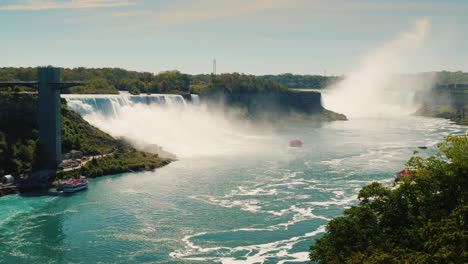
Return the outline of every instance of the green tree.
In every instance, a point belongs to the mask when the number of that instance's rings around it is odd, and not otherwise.
[[[468,186],[467,182],[468,168],[468,135],[461,136],[448,136],[445,142],[438,145],[442,153],[427,158],[415,157],[411,158],[407,164],[408,168],[415,171],[415,175],[403,178],[393,188],[385,187],[378,183],[373,183],[362,188],[358,196],[360,204],[344,211],[344,216],[331,220],[327,226],[327,233],[312,246],[310,256],[311,260],[322,263],[465,263],[468,256],[464,250],[467,244],[466,227],[466,217]]]

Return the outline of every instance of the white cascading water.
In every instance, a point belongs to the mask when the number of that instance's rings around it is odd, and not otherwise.
[[[328,88],[323,95],[325,108],[347,115],[351,118],[367,116],[390,116],[407,115],[415,112],[419,106],[415,103],[415,96],[416,92],[430,88],[433,83],[433,78],[427,78],[427,75],[422,78],[405,76],[400,73],[411,71],[416,63],[423,58],[425,54],[420,54],[425,40],[430,30],[430,23],[428,19],[422,19],[417,21],[413,30],[402,34],[395,40],[375,50],[363,59],[356,71],[352,72],[342,81]]]
[[[200,103],[197,95],[192,96],[192,103],[187,103],[181,95],[175,95],[157,94],[133,96],[127,93],[122,93],[118,95],[62,95],[67,101],[68,107],[79,113],[91,124],[116,137],[124,137],[134,141],[134,145],[159,145],[166,151],[174,154],[179,158],[184,158],[198,156],[212,156],[257,153],[263,149],[267,152],[271,153],[272,146],[276,144],[282,144],[270,130],[265,127],[255,126],[236,117],[236,114],[227,112],[223,108],[215,109]]]

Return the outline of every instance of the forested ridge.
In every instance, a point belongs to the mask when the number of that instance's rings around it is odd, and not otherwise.
[[[455,72],[442,71],[437,73],[436,81],[438,85],[454,85],[461,84],[468,85],[468,73],[466,72],[459,71]]]
[[[139,72],[126,70],[118,68],[75,68],[71,69],[65,68],[62,71],[62,77],[63,81],[85,81],[86,85],[65,89],[62,93],[82,93],[97,94],[102,93],[115,94],[121,91],[128,91],[133,94],[148,93],[176,93],[197,92],[201,93],[215,89],[232,92],[257,91],[264,92],[268,91],[285,90],[286,88],[275,82],[256,76],[236,73],[216,75],[190,75],[174,71],[168,71],[155,74],[147,72]],[[36,68],[0,68],[0,81],[17,81],[19,80],[28,81],[37,80]],[[23,87],[16,87],[18,89],[26,89]]]
[[[289,90],[282,85],[273,81],[252,75],[241,74],[237,73],[227,73],[223,74],[206,76],[200,75],[194,78],[193,82],[195,83],[193,91],[200,94],[214,94],[218,93],[229,94],[264,93],[281,93],[286,92]]]
[[[310,75],[299,75],[288,73],[283,74],[273,75],[264,75],[259,77],[274,81],[288,88],[297,89],[322,89],[339,81],[345,77],[332,76]]]
[[[264,75],[259,77],[274,81],[288,88],[297,89],[322,89],[332,85],[344,79],[346,76],[332,76],[310,75],[300,75],[288,73],[273,75]],[[468,90],[468,73],[458,71],[456,72],[443,71],[439,72],[429,72],[404,75],[408,77],[416,77],[421,78],[434,79],[435,88],[444,89],[444,88]]]
[[[358,194],[359,204],[344,211],[344,216],[338,217],[330,221],[326,227],[327,233],[311,247],[310,259],[315,263],[417,263],[421,264],[462,263],[468,263],[468,236],[467,232],[468,194],[468,135],[448,136],[445,142],[438,144],[442,153],[426,158],[415,156],[408,161],[407,168],[415,172],[415,175],[408,175],[399,180],[394,187],[386,187],[378,183],[373,183],[362,188]]]
[[[132,94],[149,93],[179,93],[189,91],[190,79],[189,75],[181,73],[177,71],[168,71],[155,74],[147,72],[143,72],[131,71],[118,68],[87,68],[81,67],[79,68],[63,68],[61,74],[63,81],[85,81],[86,85],[69,88],[62,91],[64,93],[84,93],[95,94],[104,93],[115,94],[122,90],[131,92]],[[37,80],[37,68],[0,68],[0,81],[18,81],[16,80],[28,81]]]
[[[245,89],[246,84],[249,89],[264,91],[265,87],[275,89],[278,84],[285,88],[289,88],[322,89],[345,78],[344,76],[299,75],[295,74],[287,73],[275,75],[268,75],[258,76],[236,73],[215,75],[209,74],[199,74],[191,75],[182,73],[178,71],[166,71],[158,73],[132,71],[119,68],[89,68],[80,67],[76,68],[62,68],[62,80],[67,81],[78,80],[85,81],[87,85],[70,88],[63,91],[66,93],[118,93],[119,90],[129,91],[134,94],[145,93],[176,93],[187,92],[192,89],[197,91],[208,86],[216,87],[217,84],[229,82],[231,86],[236,90],[234,83],[242,84],[241,90]],[[434,72],[420,73],[419,75],[431,78],[435,75],[436,85],[444,86],[457,85],[468,85],[468,73],[459,71],[455,72],[442,71],[440,72]],[[0,81],[15,81],[19,80],[28,81],[37,80],[36,68],[28,67],[4,67],[0,69]],[[262,83],[262,79],[267,81]]]

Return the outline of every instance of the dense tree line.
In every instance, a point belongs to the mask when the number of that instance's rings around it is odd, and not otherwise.
[[[32,167],[34,162],[37,140],[33,138],[29,138],[21,139],[15,142],[9,142],[7,139],[7,135],[2,131],[0,131],[0,175],[9,174],[13,174],[17,175],[26,170]]]
[[[442,153],[428,158],[412,157],[406,166],[416,174],[406,176],[399,180],[394,188],[386,187],[378,183],[373,183],[362,188],[358,195],[359,205],[353,206],[345,211],[343,216],[331,220],[327,226],[327,233],[312,246],[310,256],[311,260],[320,263],[418,263],[422,264],[459,263],[467,263],[468,259],[467,247],[468,243],[467,229],[468,197],[468,135],[448,136],[445,142],[438,145]]]
[[[190,75],[181,73],[177,71],[167,71],[156,74],[148,72],[143,72],[131,71],[119,68],[88,68],[80,67],[78,68],[66,68],[62,69],[62,79],[65,81],[78,80],[82,80],[87,82],[85,86],[71,88],[64,91],[66,93],[116,93],[120,90],[130,91],[134,94],[143,93],[173,93],[188,92],[191,85],[195,90],[202,89],[213,82],[213,75],[206,74]],[[297,75],[289,73],[284,74],[259,76],[257,77],[275,82],[287,88],[300,88],[321,89],[342,79],[344,77],[331,76],[309,75]],[[21,68],[5,67],[0,69],[0,81],[15,81],[19,80],[30,81],[37,79],[36,68]],[[468,85],[468,73],[460,72],[453,72],[441,71],[443,72],[421,73],[421,75],[427,75],[427,79],[436,74],[437,85]],[[247,78],[256,79],[253,75],[235,74],[226,74],[216,75],[214,79],[240,78],[239,82],[245,82]],[[221,80],[221,83],[228,81],[232,83],[232,80]],[[258,85],[258,79],[254,85]],[[254,90],[260,90],[257,86]]]
[[[455,72],[442,71],[437,73],[437,84],[442,85],[454,85],[461,84],[468,85],[468,73],[459,71]]]
[[[321,89],[326,87],[343,79],[345,77],[312,75],[297,75],[289,73],[274,75],[265,75],[260,77],[274,81],[288,88],[292,88],[296,89],[300,88],[311,89]],[[459,71],[455,72],[442,71],[440,72],[428,72],[416,74],[404,75],[408,77],[416,77],[430,80],[435,78],[436,86],[440,86],[443,88],[450,88],[452,89],[457,88],[466,90],[468,83],[468,73]]]
[[[37,120],[37,111],[36,106],[38,100],[34,100],[32,95],[20,94],[0,93],[0,175],[7,174],[18,174],[26,169],[31,168],[37,159],[37,139],[39,135]]]
[[[321,89],[326,87],[342,79],[342,77],[331,76],[309,75],[297,75],[289,73],[274,75],[265,75],[260,77],[274,81],[288,88],[301,89]]]
[[[225,73],[227,74],[214,75],[210,75],[208,79],[207,76],[198,75],[196,80],[194,82],[201,85],[194,89],[194,92],[202,94],[214,94],[218,93],[227,94],[259,93],[277,93],[286,92],[287,88],[282,85],[270,80],[252,75],[241,74],[237,73]]]
[[[177,71],[169,71],[156,74],[145,72],[130,71],[118,68],[85,68],[81,67],[70,69],[66,68],[62,69],[62,80],[67,81],[78,80],[85,81],[87,85],[70,88],[63,91],[65,93],[118,93],[119,90],[129,91],[133,94],[146,93],[174,93],[189,92],[191,85],[194,91],[219,89],[228,92],[241,92],[252,91],[257,92],[281,90],[285,87],[292,88],[321,88],[332,80],[337,78],[333,77],[284,74],[275,76],[271,75],[257,77],[252,75],[248,75],[236,73],[216,75],[209,75],[205,74],[191,75],[181,73]],[[17,80],[37,80],[36,68],[0,68],[0,80],[14,81]]]
[[[63,80],[82,80],[87,82],[85,87],[88,91],[92,89],[97,93],[106,90],[112,93],[116,93],[119,91],[128,91],[133,94],[148,93],[177,93],[186,92],[189,90],[190,80],[189,76],[176,71],[169,71],[156,74],[144,72],[129,71],[117,68],[104,68],[100,69],[78,68],[73,69],[63,69]],[[72,93],[79,92],[80,87],[76,87],[64,92]]]
[[[130,91],[132,94],[149,93],[179,93],[189,91],[190,85],[190,76],[176,71],[168,71],[155,74],[147,72],[139,72],[126,70],[118,68],[85,68],[81,67],[72,69],[66,68],[62,69],[62,79],[65,81],[73,81],[77,80],[86,82],[86,85],[71,88],[63,90],[63,93],[90,93],[94,94],[101,93],[116,93],[120,90]],[[16,81],[20,80],[27,81],[37,80],[37,72],[36,68],[0,68],[0,81]]]

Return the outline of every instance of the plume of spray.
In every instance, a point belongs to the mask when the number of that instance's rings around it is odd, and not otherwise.
[[[324,104],[326,108],[345,114],[351,118],[367,116],[382,116],[407,115],[415,112],[418,107],[414,100],[419,91],[431,88],[433,84],[434,78],[424,78],[416,76],[409,78],[401,73],[411,70],[423,56],[421,49],[430,31],[430,22],[426,17],[417,21],[411,31],[403,33],[396,39],[373,51],[364,58],[356,70],[352,72],[344,79],[328,88],[324,95]]]
[[[151,152],[154,148],[158,154],[168,152],[176,155],[178,159],[194,158],[202,156],[229,156],[254,154],[260,152],[271,152],[272,145],[281,144],[277,137],[267,128],[252,124],[244,120],[236,113],[227,111],[221,107],[209,107],[205,104],[196,105],[192,104],[167,106],[163,105],[147,105],[143,104],[123,105],[116,104],[112,106],[116,111],[115,115],[106,115],[96,112],[91,112],[83,116],[87,121],[116,137],[122,137],[140,149]]]

